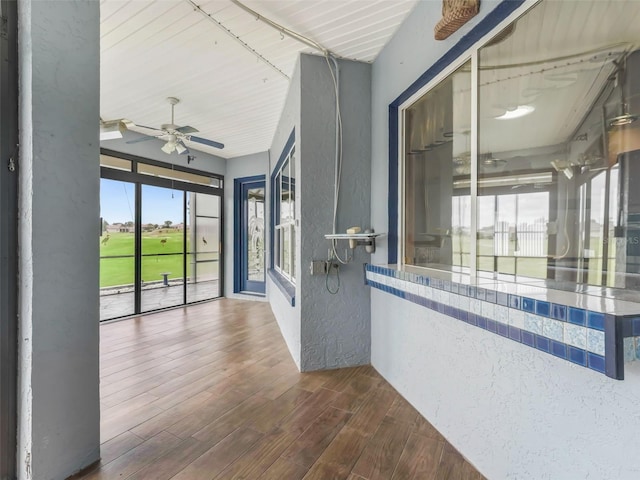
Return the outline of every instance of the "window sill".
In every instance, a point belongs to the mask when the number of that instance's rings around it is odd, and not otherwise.
[[[624,362],[640,360],[640,304],[580,293],[561,291],[534,285],[525,285],[480,278],[472,282],[470,275],[411,267],[399,268],[395,265],[375,266],[366,264],[365,283],[370,286],[504,337],[620,380],[624,379]]]
[[[295,286],[288,280],[274,269],[269,269],[268,272],[269,277],[270,277],[289,302],[291,306],[295,306]]]

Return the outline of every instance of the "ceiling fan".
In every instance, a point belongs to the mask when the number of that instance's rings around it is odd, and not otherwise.
[[[160,149],[165,153],[170,154],[176,151],[181,155],[190,153],[184,142],[185,140],[221,149],[224,148],[224,144],[203,138],[191,135],[193,133],[198,132],[198,130],[190,126],[179,126],[174,123],[174,111],[175,105],[179,103],[180,99],[173,97],[168,97],[167,100],[171,105],[171,123],[161,125],[161,129],[139,125],[135,125],[138,127],[159,132],[159,133],[125,142],[129,144],[137,143],[157,138],[164,140],[167,143]]]

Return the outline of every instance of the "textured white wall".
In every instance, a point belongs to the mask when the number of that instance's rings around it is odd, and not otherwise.
[[[301,164],[298,179],[301,214],[301,243],[300,270],[298,278],[302,316],[302,369],[306,371],[368,364],[370,360],[370,313],[369,292],[363,281],[363,263],[370,261],[363,247],[356,248],[354,262],[340,267],[340,289],[336,295],[327,292],[325,275],[311,276],[309,270],[311,260],[326,260],[330,243],[323,235],[332,232],[335,152],[335,94],[332,80],[325,58],[317,56],[301,55],[301,121],[299,155]],[[350,226],[370,227],[370,121],[371,115],[370,64],[340,60],[340,92],[343,127],[343,165],[337,226],[337,232],[345,232]],[[339,242],[340,256],[345,256],[346,242]],[[334,288],[335,276],[330,279]]]
[[[589,478],[612,480],[635,480],[640,477],[640,466],[637,461],[640,421],[637,411],[640,400],[640,367],[637,363],[627,364],[625,381],[616,381],[597,373],[379,291],[372,290],[372,365],[489,479],[540,480],[581,480]]]
[[[636,458],[639,446],[640,365],[627,365],[625,381],[616,381],[596,373],[376,290],[371,291],[372,365],[430,421],[489,479],[581,480],[586,478],[628,480],[640,478],[640,468]],[[440,2],[418,2],[416,8],[373,65],[372,186],[372,217],[374,225],[387,224],[388,138],[388,105],[441,56],[459,40],[461,32],[443,42],[435,42],[432,36],[433,26],[440,16]],[[498,3],[484,0],[480,15],[465,27],[465,32]],[[373,257],[372,263],[387,263],[386,241]]]
[[[18,479],[63,479],[99,458],[98,318],[98,234],[96,221],[99,217],[99,148],[97,122],[99,115],[99,2],[60,1],[52,2],[21,0],[19,6],[20,99],[19,230],[19,296],[20,323]]]
[[[266,180],[269,174],[269,156],[268,152],[262,152],[256,154],[233,158],[228,160],[227,165],[227,169],[225,191],[225,296],[231,298],[238,298],[248,300],[264,300],[267,298],[233,293],[234,277],[234,264],[235,246],[236,240],[234,230],[234,217],[235,213],[234,198],[234,179],[259,175],[264,175]],[[265,249],[268,249],[268,233],[266,230],[267,224],[265,218]],[[269,197],[265,197],[265,215],[270,207]]]
[[[298,149],[300,137],[300,60],[298,60],[290,81],[287,97],[269,153],[269,164],[267,176],[267,196],[271,199],[270,177],[273,170],[293,129],[296,129],[296,149]],[[295,306],[291,306],[288,300],[268,275],[266,289],[271,307],[285,341],[297,366],[301,368],[301,327],[300,323],[301,313],[299,298],[296,298]],[[267,209],[267,251],[266,259],[268,268],[270,264],[270,209]],[[300,259],[300,229],[296,233],[296,259]],[[298,152],[295,157],[296,176],[300,178],[300,156]],[[296,216],[300,219],[300,202],[296,202]],[[296,261],[296,277],[299,278],[300,272],[300,262]],[[300,290],[298,285],[296,292],[296,297]]]

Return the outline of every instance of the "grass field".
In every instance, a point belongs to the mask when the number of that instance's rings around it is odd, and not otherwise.
[[[160,230],[152,232],[145,232],[142,236],[142,278],[144,282],[162,281],[162,273],[171,272],[169,279],[182,277],[183,267],[183,232]],[[107,235],[100,236],[100,288],[119,285],[132,285],[134,281],[134,233],[110,233],[106,241]],[[207,264],[200,264],[198,278],[204,273],[210,275],[217,275],[218,266],[217,262]],[[198,253],[198,260],[210,260],[218,258],[218,253]],[[187,275],[191,276],[191,263],[188,257],[187,266]],[[187,251],[190,251],[190,243],[187,235]]]

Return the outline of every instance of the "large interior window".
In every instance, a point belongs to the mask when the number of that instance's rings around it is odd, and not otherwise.
[[[471,50],[471,60],[452,72],[402,109],[404,116],[404,183],[403,259],[405,264],[450,270],[467,271],[476,275],[583,291],[596,291],[611,287],[640,291],[640,190],[632,187],[640,175],[640,86],[640,3],[633,1],[603,1],[557,2],[546,0],[539,3],[484,44]]]
[[[404,257],[407,264],[443,268],[469,266],[471,214],[467,183],[463,192],[455,189],[455,178],[461,174],[469,174],[469,151],[471,122],[470,99],[470,61],[463,65],[422,97],[405,111],[406,134],[405,187],[405,242]]]

